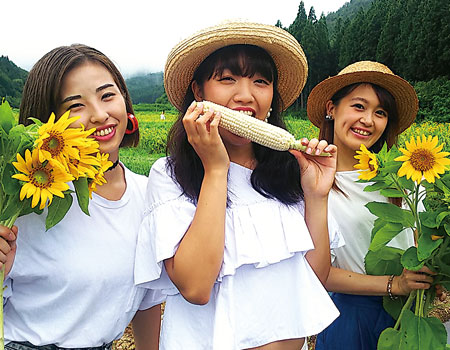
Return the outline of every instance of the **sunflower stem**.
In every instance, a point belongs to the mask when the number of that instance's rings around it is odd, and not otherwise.
[[[409,295],[407,300],[403,307],[397,320],[394,326],[394,329],[397,330],[399,329],[401,320],[403,316],[405,310],[410,308],[413,301],[416,296],[417,292],[417,290],[413,290]]]

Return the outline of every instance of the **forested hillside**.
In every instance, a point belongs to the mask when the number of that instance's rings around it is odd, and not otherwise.
[[[162,71],[157,73],[151,73],[146,75],[140,76],[136,76],[125,80],[130,93],[132,100],[134,104],[143,103],[154,103],[158,97],[159,97],[164,93],[163,80],[163,75]]]
[[[4,56],[0,56],[0,97],[6,97],[9,103],[14,107],[18,107],[20,104],[20,102],[23,86],[28,74],[26,71],[16,66],[8,57]]]

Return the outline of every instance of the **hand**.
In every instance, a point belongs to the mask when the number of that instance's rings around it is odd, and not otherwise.
[[[288,151],[295,156],[300,166],[301,182],[302,187],[305,197],[309,196],[326,197],[333,184],[336,170],[336,165],[337,149],[335,145],[329,144],[324,140],[312,139],[309,141],[305,138],[300,141],[307,147],[306,154],[295,150]],[[313,156],[322,152],[327,152],[332,155],[328,157]]]
[[[4,226],[0,226],[0,269],[5,264],[5,277],[9,273],[12,267],[14,261],[16,250],[16,240],[18,232],[17,226],[14,226],[10,229]]]
[[[408,295],[411,291],[419,289],[429,289],[433,281],[432,275],[435,275],[436,273],[430,270],[428,267],[424,266],[420,270],[416,271],[412,271],[404,269],[401,275],[394,277],[392,288],[392,294],[397,295]]]
[[[220,119],[220,113],[211,110],[203,114],[203,104],[195,101],[188,108],[184,117],[183,118],[183,124],[186,131],[188,140],[200,158],[206,172],[215,169],[228,170],[229,164],[229,157],[219,133],[218,127]]]

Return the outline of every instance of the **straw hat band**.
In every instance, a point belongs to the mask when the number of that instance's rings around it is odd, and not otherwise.
[[[165,68],[165,76],[164,83],[169,100],[180,110],[182,106],[184,97],[197,67],[211,54],[222,47],[238,44],[254,45],[262,48],[270,54],[278,70],[278,90],[285,108],[294,102],[306,83],[307,69],[307,63],[306,58],[298,42],[287,32],[277,27],[252,23],[235,22],[208,28],[182,41],[172,49],[168,56]]]
[[[363,61],[351,65],[343,69],[338,75],[329,78],[321,82],[312,90],[308,99],[307,110],[309,119],[315,126],[320,127],[323,120],[326,114],[326,102],[330,100],[335,93],[346,86],[356,83],[370,83],[375,84],[389,91],[395,100],[398,112],[399,132],[401,132],[408,128],[414,120],[418,110],[418,100],[414,89],[407,81],[396,75],[387,67],[377,62]]]

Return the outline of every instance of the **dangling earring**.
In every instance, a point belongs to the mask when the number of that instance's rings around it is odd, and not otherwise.
[[[325,117],[325,120],[330,121],[334,120],[333,119],[333,117],[332,116],[327,114]]]
[[[272,108],[270,108],[264,121],[267,123],[268,123],[268,118],[269,118],[271,114]]]
[[[129,113],[127,115],[127,127],[125,131],[125,134],[131,134],[137,131],[139,127],[137,118],[133,115],[133,114]]]

